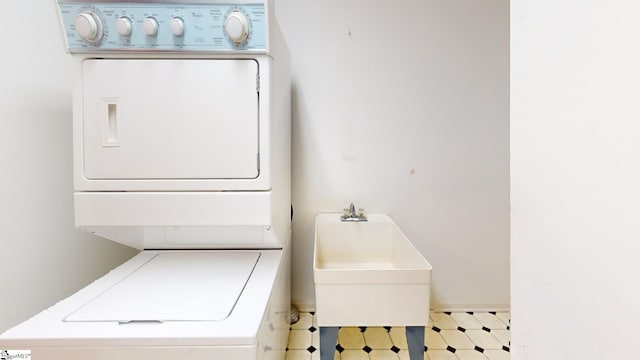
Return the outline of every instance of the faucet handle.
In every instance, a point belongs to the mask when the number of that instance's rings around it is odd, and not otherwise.
[[[366,218],[366,214],[364,208],[359,208],[358,211],[358,217],[361,218]]]

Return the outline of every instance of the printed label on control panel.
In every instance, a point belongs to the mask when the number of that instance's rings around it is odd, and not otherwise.
[[[219,51],[223,52],[246,51],[264,53],[267,49],[267,17],[264,4],[245,4],[239,5],[217,4],[192,4],[116,3],[60,3],[59,7],[69,52],[83,52],[109,50],[133,51],[137,50],[192,51]]]

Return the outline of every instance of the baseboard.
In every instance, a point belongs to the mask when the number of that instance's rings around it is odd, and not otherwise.
[[[432,311],[443,312],[458,312],[481,311],[487,311],[506,312],[510,312],[510,304],[500,303],[432,303],[431,308]]]
[[[510,312],[510,304],[500,303],[444,303],[432,302],[431,307],[431,311],[444,312],[458,312],[481,311]],[[315,303],[312,301],[292,301],[293,305],[301,312],[315,312]]]

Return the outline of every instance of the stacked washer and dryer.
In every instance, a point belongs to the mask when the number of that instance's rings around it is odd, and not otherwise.
[[[290,100],[289,55],[269,1],[237,1],[233,4],[212,0],[100,1],[56,0],[64,36],[73,61],[73,141],[75,226],[144,251],[72,296],[0,335],[0,348],[30,350],[32,359],[62,360],[109,359],[284,359],[290,316]]]

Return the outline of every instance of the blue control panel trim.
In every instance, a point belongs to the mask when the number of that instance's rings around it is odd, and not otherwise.
[[[113,2],[109,3],[74,3],[59,3],[59,8],[66,38],[70,52],[87,52],[107,50],[134,51],[138,50],[145,51],[155,50],[172,51],[234,52],[238,51],[263,52],[267,50],[267,17],[264,4],[208,4],[130,3]],[[82,39],[77,33],[75,27],[75,16],[83,12],[91,12],[102,21],[104,35],[100,41],[93,43]],[[230,40],[223,29],[226,18],[233,11],[243,12],[249,23],[249,36],[244,42],[237,44]],[[152,17],[159,23],[157,36],[147,36],[142,29],[142,23],[148,17]],[[122,17],[128,18],[132,24],[131,34],[127,36],[119,35],[115,22]],[[168,25],[174,16],[183,20],[185,33],[181,36],[173,36]]]

